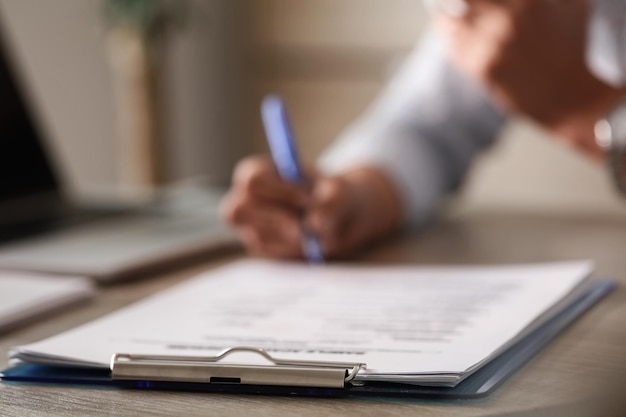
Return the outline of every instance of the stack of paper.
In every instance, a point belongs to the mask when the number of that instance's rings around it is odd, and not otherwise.
[[[368,368],[358,373],[357,381],[386,381],[437,386],[454,386],[557,313],[566,302],[577,295],[592,268],[590,262],[573,262],[531,265],[474,267],[358,266],[329,266],[317,267],[249,260],[235,263],[212,271],[96,321],[40,342],[15,348],[11,353],[12,358],[30,362],[108,368],[112,353],[168,355],[210,356],[232,346],[251,346],[263,348],[278,358],[366,363]]]

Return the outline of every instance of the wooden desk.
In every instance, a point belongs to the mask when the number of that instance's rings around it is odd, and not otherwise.
[[[620,280],[621,287],[571,327],[493,395],[480,401],[443,402],[383,399],[321,399],[142,391],[69,387],[0,384],[0,416],[70,416],[103,415],[201,416],[205,415],[304,416],[344,415],[413,416],[620,416],[626,415],[626,219],[586,218],[567,218],[489,214],[484,213],[447,218],[418,236],[400,238],[373,250],[360,260],[368,262],[441,263],[445,264],[527,262],[588,258],[596,260],[598,276],[609,276]],[[137,282],[103,288],[95,301],[0,337],[0,367],[7,367],[7,352],[11,346],[31,342],[88,321],[183,280],[205,269],[214,267],[230,259],[221,259],[203,265]]]

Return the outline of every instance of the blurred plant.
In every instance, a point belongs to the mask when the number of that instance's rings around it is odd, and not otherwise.
[[[164,117],[162,110],[162,51],[165,39],[171,30],[184,27],[188,14],[189,0],[104,0],[104,16],[108,30],[108,45],[109,58],[113,72],[117,116],[118,146],[118,158],[122,184],[133,190],[150,190],[164,181],[163,141]]]
[[[188,16],[189,2],[182,0],[106,0],[104,4],[104,11],[105,17],[110,27],[122,27],[133,28],[138,31],[148,40],[157,40],[171,29],[183,27]]]

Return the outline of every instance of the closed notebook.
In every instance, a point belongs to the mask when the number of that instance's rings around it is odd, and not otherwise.
[[[92,297],[94,293],[93,285],[89,280],[79,277],[64,277],[17,272],[3,271],[0,275],[0,332],[6,331],[26,322],[49,313],[69,306]]]

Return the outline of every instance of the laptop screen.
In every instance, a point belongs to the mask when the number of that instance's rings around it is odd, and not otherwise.
[[[35,196],[58,196],[59,185],[51,164],[47,156],[40,136],[31,113],[27,107],[27,103],[16,76],[15,66],[11,62],[10,55],[7,49],[7,40],[0,27],[0,214],[4,215],[7,211],[15,212],[16,204],[20,201],[32,201]]]

